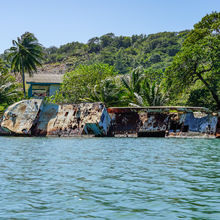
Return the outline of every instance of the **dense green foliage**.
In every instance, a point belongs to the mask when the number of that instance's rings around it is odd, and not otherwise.
[[[109,78],[105,78],[105,79],[101,81],[99,85],[95,85],[91,91],[91,93],[89,97],[83,99],[83,101],[90,102],[100,102],[105,103],[107,107],[112,106],[122,106],[127,105],[127,103],[123,96],[124,96],[124,91],[122,87],[118,84],[117,83],[117,79],[113,77]]]
[[[199,102],[204,105],[210,105],[214,100],[216,104],[208,107],[215,107],[220,110],[220,13],[214,12],[211,14],[206,16],[198,23],[194,25],[194,29],[190,32],[187,38],[184,42],[180,52],[176,55],[174,60],[171,66],[167,69],[166,74],[167,78],[166,82],[166,86],[170,88],[171,95],[178,94],[181,92],[191,91],[188,103],[193,104],[194,103],[198,105]],[[198,102],[196,102],[195,97],[197,97]],[[212,99],[210,103],[210,98]]]
[[[108,77],[117,75],[117,72],[115,72],[114,67],[110,66],[107,64],[94,64],[92,65],[80,65],[74,70],[65,74],[60,92],[54,99],[58,102],[65,102],[74,103],[81,102],[85,99],[92,96],[93,91],[95,86],[99,86],[102,81]]]
[[[203,106],[212,109],[220,109],[220,36],[219,32],[220,28],[220,16],[218,12],[214,12],[209,15],[205,16],[200,22],[195,25],[192,31],[158,33],[147,36],[143,35],[129,37],[117,36],[111,33],[90,39],[87,44],[75,42],[61,46],[59,49],[54,47],[47,49],[47,62],[58,61],[66,62],[73,71],[70,73],[77,72],[76,77],[69,78],[67,73],[64,81],[62,96],[67,91],[73,91],[73,86],[75,89],[75,99],[69,98],[69,94],[65,96],[66,101],[75,101],[79,102],[81,100],[102,101],[109,105],[136,105],[140,106],[157,105],[184,105]],[[78,72],[78,67],[87,71],[86,68],[93,65],[98,63],[109,64],[108,68],[114,68],[118,74],[118,80],[109,75],[107,79],[101,77],[101,81],[94,81],[95,84],[87,84],[85,76],[92,74],[82,74]],[[80,83],[82,78],[85,84]],[[92,77],[88,77],[89,82]],[[84,89],[84,95],[81,94]]]
[[[131,70],[140,66],[144,67],[146,69],[164,69],[171,64],[173,58],[180,49],[182,44],[188,33],[188,31],[183,31],[181,32],[166,32],[148,35],[134,35],[130,37],[122,36],[116,36],[111,33],[99,37],[95,37],[89,40],[87,44],[76,42],[69,43],[60,47],[61,48],[51,47],[46,49],[47,53],[46,60],[47,63],[60,62],[66,62],[73,69],[79,65],[79,64],[88,65],[95,63],[103,63],[111,65],[121,74],[127,73]]]
[[[84,101],[88,102],[102,102],[106,104],[106,106],[138,106],[163,105],[167,103],[168,99],[164,98],[166,93],[161,91],[160,87],[160,83],[158,80],[150,81],[149,72],[145,72],[143,68],[137,68],[133,70],[128,74],[123,75],[119,75],[114,71],[114,67],[107,64],[93,64],[91,65],[81,65],[74,70],[66,74],[65,73],[63,84],[59,93],[52,97],[48,99],[48,101],[70,103],[76,103]]]
[[[19,85],[16,81],[15,77],[9,74],[9,70],[5,62],[1,59],[0,60],[0,115],[4,109],[10,104],[11,104],[15,101],[16,101],[20,94],[19,93]]]
[[[91,39],[86,43],[73,42],[58,47],[45,48],[45,64],[61,64],[65,63],[68,67],[68,70],[64,77],[63,83],[60,90],[55,96],[48,98],[48,101],[67,103],[78,103],[84,101],[98,101],[103,102],[108,106],[119,106],[180,105],[198,106],[205,107],[215,110],[220,109],[220,13],[214,12],[205,16],[201,21],[194,25],[194,29],[190,31],[174,32],[166,32],[148,35],[116,36],[111,32],[100,37],[95,37]],[[26,33],[17,41],[13,41],[14,47],[10,48],[11,65],[11,69],[17,72],[24,73],[25,71],[31,74],[42,61],[42,48],[35,37],[31,33]],[[33,54],[29,57],[25,53],[30,48],[34,49],[27,54]],[[24,41],[31,36],[33,40]],[[26,45],[31,42],[30,46]],[[7,56],[6,52],[3,57]]]
[[[13,40],[12,42],[13,46],[7,51],[7,56],[10,61],[11,65],[11,69],[15,72],[19,72],[22,76],[23,82],[23,87],[24,95],[26,98],[25,83],[25,77],[24,73],[26,72],[30,74],[31,75],[35,71],[37,71],[37,66],[39,66],[42,64],[43,56],[43,47],[39,43],[37,39],[32,33],[27,32],[22,35],[23,36],[17,38],[17,41]]]
[[[107,106],[112,105],[120,106],[133,105],[143,106],[148,105],[161,105],[168,104],[168,100],[165,96],[166,92],[162,92],[161,80],[163,79],[164,71],[171,63],[175,55],[179,50],[189,31],[184,31],[180,32],[164,32],[147,36],[143,35],[133,35],[132,37],[116,36],[111,33],[99,37],[95,37],[89,40],[87,44],[75,42],[64,45],[59,48],[53,47],[46,49],[47,53],[46,63],[59,62],[64,62],[68,64],[70,72],[65,75],[63,85],[60,93],[55,96],[55,100],[61,102],[99,101],[105,102]],[[107,64],[108,68],[112,68],[118,75],[118,79],[113,78],[116,74],[109,74],[106,78],[100,77],[101,81],[96,81],[97,73],[90,67]],[[90,81],[95,82],[97,83],[90,83]],[[125,76],[120,76],[122,74]]]

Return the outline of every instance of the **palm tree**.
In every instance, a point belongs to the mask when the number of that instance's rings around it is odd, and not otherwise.
[[[140,67],[137,68],[131,71],[129,75],[126,75],[121,78],[121,83],[125,91],[125,94],[124,99],[129,100],[127,101],[132,102],[129,104],[137,104],[137,96],[140,94],[141,90],[141,84],[143,80],[144,75],[143,73],[143,69]]]
[[[27,32],[22,35],[22,36],[17,38],[17,41],[15,40],[12,41],[13,46],[7,51],[8,53],[8,58],[11,63],[11,68],[14,72],[18,72],[21,74],[23,82],[23,89],[24,95],[26,98],[25,81],[25,72],[29,73],[30,76],[35,72],[37,71],[37,66],[41,66],[42,65],[43,55],[43,49],[42,45],[38,42],[37,38],[31,33]]]
[[[137,95],[136,94],[137,98],[138,105],[145,106],[162,106],[168,102],[168,98],[167,94],[162,92],[161,88],[161,84],[158,84],[156,81],[150,82],[148,78],[145,78],[142,85],[141,91],[141,95]]]
[[[0,72],[0,102],[1,104],[5,102],[14,96],[16,96],[18,92],[17,85],[15,81],[15,78],[14,78],[8,74],[1,74]]]
[[[103,102],[107,107],[112,106],[114,106],[123,105],[123,101],[121,98],[123,91],[120,87],[116,85],[115,80],[111,78],[108,78],[104,80],[98,85],[95,85],[91,92],[90,97],[83,99],[82,100],[82,101]]]
[[[168,100],[167,98],[167,94],[163,93],[161,89],[161,83],[159,83],[155,80],[151,82],[148,77],[144,74],[144,70],[140,67],[138,68],[133,70],[130,74],[125,76],[121,78],[121,82],[124,88],[125,92],[125,94],[123,98],[128,101],[129,105],[138,107],[143,106],[158,106],[166,104]]]

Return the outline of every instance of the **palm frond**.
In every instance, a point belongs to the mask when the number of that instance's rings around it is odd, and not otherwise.
[[[12,41],[13,46],[7,51],[8,55],[8,60],[12,61],[11,62],[11,67],[12,71],[17,72],[18,72],[22,75],[23,81],[24,82],[24,72],[26,72],[30,74],[31,75],[35,72],[37,71],[37,67],[42,65],[43,55],[43,48],[41,44],[40,45],[37,39],[32,33],[27,32],[22,35],[22,36],[17,38],[17,41],[15,40]],[[24,89],[24,94],[25,92],[25,87]],[[25,85],[24,83],[22,84]]]

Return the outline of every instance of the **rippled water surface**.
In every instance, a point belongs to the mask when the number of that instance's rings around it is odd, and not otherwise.
[[[188,139],[116,138],[34,138],[0,137],[0,219],[125,219],[220,219],[220,139],[209,140],[205,139]]]

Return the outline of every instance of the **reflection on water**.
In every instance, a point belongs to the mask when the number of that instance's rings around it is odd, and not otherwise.
[[[220,219],[220,140],[214,139],[210,140],[204,139],[188,139],[118,138],[26,138],[0,137],[0,218],[33,219],[160,219]]]

